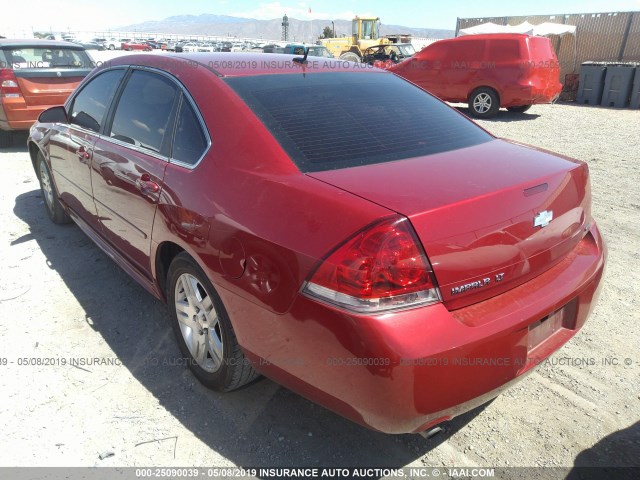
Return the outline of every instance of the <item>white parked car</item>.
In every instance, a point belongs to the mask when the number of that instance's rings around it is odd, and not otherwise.
[[[112,37],[105,42],[105,46],[108,50],[112,50],[121,49],[121,44],[124,43],[129,42],[132,40],[129,38],[118,38]]]
[[[197,43],[193,42],[185,43],[182,47],[183,52],[198,52],[200,47],[201,46]]]

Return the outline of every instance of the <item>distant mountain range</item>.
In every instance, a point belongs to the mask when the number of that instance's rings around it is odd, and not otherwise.
[[[262,20],[247,18],[219,15],[203,14],[201,15],[186,15],[174,16],[158,21],[150,21],[114,28],[115,31],[128,32],[144,32],[170,34],[225,36],[245,38],[256,38],[280,40],[282,31],[282,19]],[[325,27],[332,27],[332,20],[322,20],[304,21],[289,17],[289,40],[313,42],[320,36]],[[441,38],[450,38],[454,36],[454,30],[422,28],[414,28],[396,25],[381,24],[381,35],[396,34],[410,34],[416,37]],[[344,20],[334,20],[336,35],[351,34],[351,22]]]

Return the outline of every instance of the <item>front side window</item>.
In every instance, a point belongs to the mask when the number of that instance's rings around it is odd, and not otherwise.
[[[196,114],[188,101],[184,98],[177,118],[177,122],[173,148],[172,158],[182,163],[189,165],[195,165],[202,156],[207,148],[208,144],[208,140],[204,132]]]
[[[118,103],[109,135],[113,138],[157,153],[166,153],[165,135],[172,124],[172,113],[179,93],[176,85],[164,76],[141,70],[135,70],[129,78]]]
[[[124,68],[105,72],[96,76],[85,85],[73,101],[70,111],[70,123],[96,132],[100,131],[104,120],[105,114],[113,98],[119,84],[125,72]]]

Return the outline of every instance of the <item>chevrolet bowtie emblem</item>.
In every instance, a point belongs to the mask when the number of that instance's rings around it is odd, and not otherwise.
[[[553,212],[551,211],[543,211],[539,213],[534,217],[533,227],[546,227],[552,221],[553,217]]]

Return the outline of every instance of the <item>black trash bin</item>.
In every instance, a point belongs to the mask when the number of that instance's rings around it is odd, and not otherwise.
[[[635,109],[640,109],[640,64],[635,69],[635,78],[633,84],[630,103],[630,108]]]
[[[608,64],[607,67],[605,82],[602,96],[601,105],[607,107],[624,108],[629,104],[634,76],[636,68],[635,64]]]
[[[599,62],[586,62],[581,64],[580,71],[578,93],[577,92],[576,102],[582,104],[599,105],[601,101],[603,92],[607,67],[605,63]]]

